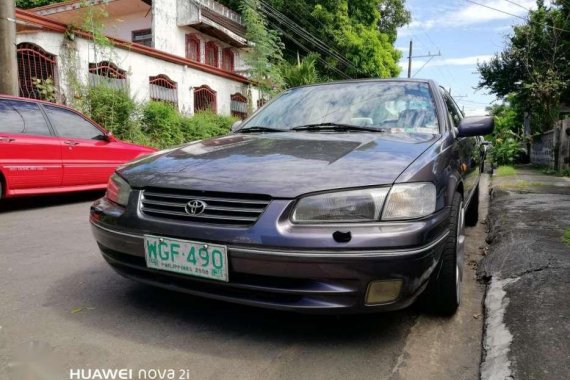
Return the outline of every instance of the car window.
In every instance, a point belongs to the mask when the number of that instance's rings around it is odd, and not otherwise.
[[[0,99],[0,132],[14,134],[38,135],[45,136],[50,136],[51,132],[47,124],[44,116],[37,104],[29,102],[12,100]]]
[[[288,90],[262,109],[243,125],[244,129],[254,125],[286,130],[299,126],[323,123],[337,123],[364,126],[398,132],[423,133],[439,133],[439,127],[434,100],[428,84],[420,82],[374,81],[365,81],[309,86]]]
[[[81,116],[72,111],[52,106],[44,106],[52,124],[56,129],[59,135],[63,137],[70,138],[91,139],[95,139],[103,135],[103,132]]]
[[[450,115],[453,122],[454,127],[458,127],[463,117],[459,110],[456,108],[454,103],[450,98],[449,96],[445,95],[444,97],[448,111]]]

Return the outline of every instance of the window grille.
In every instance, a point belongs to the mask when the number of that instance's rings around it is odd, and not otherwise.
[[[208,86],[207,85],[203,85],[194,89],[194,112],[204,111],[208,110],[215,113],[217,112],[217,105],[216,103],[217,93]]]
[[[239,93],[234,93],[236,94],[231,95],[231,104],[230,102],[231,115],[239,118],[243,120],[247,117],[248,113],[248,103],[246,97]]]
[[[30,43],[21,43],[17,45],[17,57],[19,88],[19,94],[23,97],[37,99],[42,99],[40,91],[34,84],[34,79],[46,80],[51,79],[56,87],[57,93],[57,76],[56,56],[47,52],[37,45]]]
[[[126,90],[127,86],[126,71],[119,68],[111,62],[107,61],[102,61],[98,63],[89,63],[89,84],[93,86],[100,85],[105,85],[112,88]]]
[[[167,102],[172,104],[176,107],[178,106],[177,87],[177,83],[171,80],[168,76],[161,74],[149,77],[149,87],[150,97],[152,100],[161,101]]]

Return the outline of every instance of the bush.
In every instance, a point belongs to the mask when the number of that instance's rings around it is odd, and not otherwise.
[[[211,112],[200,112],[190,117],[182,115],[170,104],[162,102],[152,101],[144,105],[142,112],[142,127],[143,131],[149,138],[154,146],[162,148],[202,139],[210,138],[227,134],[230,130],[233,123],[237,119],[233,117],[218,115]]]
[[[211,112],[199,112],[191,117],[182,117],[182,128],[186,141],[190,141],[215,137],[224,135],[229,133],[231,129],[231,125],[238,119],[234,117],[218,115]]]
[[[83,103],[85,108],[84,112],[101,125],[114,134],[117,138],[138,144],[156,147],[161,149],[200,139],[205,139],[227,134],[230,130],[232,125],[237,119],[233,117],[217,115],[211,112],[200,112],[192,116],[185,116],[179,113],[173,105],[165,102],[152,101],[139,105],[130,97],[127,91],[108,87],[101,85],[87,88],[87,96]]]
[[[132,126],[132,122],[131,118],[135,111],[137,106],[135,102],[130,97],[127,91],[119,89],[110,88],[102,85],[89,87],[87,93],[87,112],[91,117],[95,121],[120,138],[129,133],[128,129]]]

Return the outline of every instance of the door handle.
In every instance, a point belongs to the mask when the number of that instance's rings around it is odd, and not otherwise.
[[[9,142],[7,143],[15,141],[15,138],[1,137],[0,138],[0,142]]]
[[[80,143],[73,141],[64,141],[64,143],[65,145],[74,146],[78,145]]]

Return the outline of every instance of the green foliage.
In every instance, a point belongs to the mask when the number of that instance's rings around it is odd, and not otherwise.
[[[284,62],[280,68],[282,77],[287,88],[310,84],[317,83],[322,81],[316,67],[318,56],[316,53],[311,53],[305,57],[298,63]]]
[[[541,171],[543,174],[559,176],[560,177],[570,177],[570,168],[566,168],[558,170],[548,167],[538,167]]]
[[[516,175],[516,170],[515,168],[511,166],[504,165],[498,167],[495,172],[495,175],[498,176],[504,177],[505,176],[512,176]]]
[[[520,116],[525,111],[530,113],[533,128],[535,132],[548,130],[552,128],[558,117],[560,100],[570,96],[570,34],[564,30],[570,30],[570,3],[555,0],[550,6],[545,6],[544,1],[538,0],[537,9],[529,12],[528,22],[513,27],[513,32],[504,51],[498,54],[491,61],[479,65],[478,69],[481,75],[479,88],[486,88],[499,97],[505,97],[512,93],[523,107],[519,109]]]
[[[517,162],[523,153],[523,148],[524,144],[527,140],[524,136],[523,125],[518,107],[513,97],[508,97],[511,102],[507,102],[491,107],[489,110],[494,117],[495,121],[495,128],[493,134],[489,137],[492,144],[489,154],[494,163],[500,165],[511,165]]]
[[[565,244],[570,245],[570,227],[564,231],[562,238],[562,240]]]
[[[131,116],[136,110],[136,103],[130,97],[127,91],[120,89],[111,88],[103,85],[88,88],[87,93],[86,112],[97,122],[120,138],[125,135],[127,129],[129,128]]]
[[[32,80],[33,85],[40,95],[40,99],[51,102],[56,102],[56,88],[54,82],[52,78],[44,79],[34,77]]]
[[[170,104],[162,102],[151,101],[143,105],[141,121],[143,133],[150,139],[151,145],[161,148],[177,145],[187,142],[221,136],[229,133],[231,126],[237,119],[233,117],[218,115],[211,112],[200,112],[190,117],[182,115]]]
[[[279,37],[275,31],[267,27],[267,19],[259,12],[259,0],[243,0],[241,7],[242,16],[247,28],[246,38],[253,44],[249,51],[244,55],[244,59],[249,68],[249,73],[252,80],[256,82],[258,86],[262,91],[270,94],[279,92],[284,84],[279,70],[279,66],[283,61],[283,56],[282,54],[283,46]]]
[[[67,0],[15,0],[15,6],[19,8],[26,9],[38,7],[48,5],[53,3],[57,3],[62,2]]]
[[[322,54],[322,58],[315,63],[316,69],[320,77],[328,77],[332,79],[345,79],[343,73],[352,77],[397,77],[400,71],[398,64],[401,54],[393,45],[397,36],[397,29],[410,22],[410,13],[405,8],[405,0],[334,0],[330,1],[316,0],[262,0],[270,7],[282,13],[308,31],[309,34],[323,42],[328,48],[333,49],[348,60],[351,64],[347,65],[334,56]],[[299,38],[289,26],[285,26],[272,14],[265,26],[279,25],[285,32],[282,36],[285,44],[283,54],[286,59],[292,62],[296,60],[298,52],[305,53],[298,43],[302,44],[310,51],[319,51],[317,45]],[[237,9],[240,0],[218,0],[232,9]],[[264,13],[274,14],[275,12],[264,5]],[[240,9],[243,16],[249,7],[242,5]],[[245,0],[245,5],[252,0]],[[246,22],[249,30],[250,23]]]

